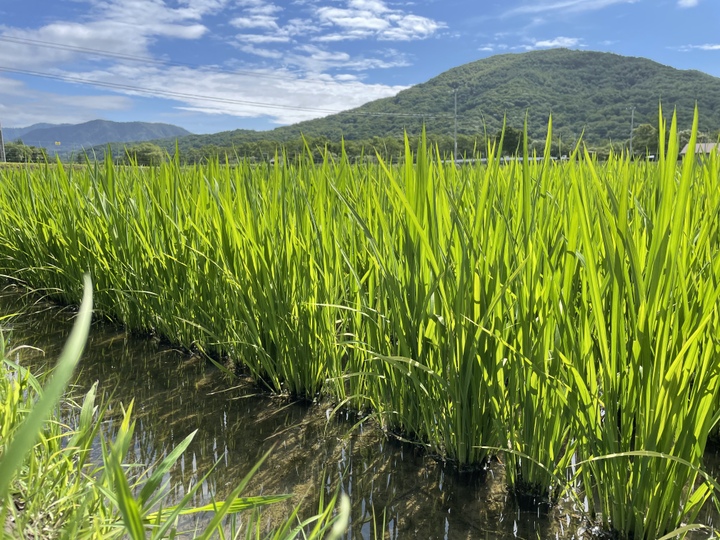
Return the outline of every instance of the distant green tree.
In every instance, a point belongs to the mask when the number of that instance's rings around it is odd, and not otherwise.
[[[657,154],[658,148],[658,132],[656,128],[650,124],[640,124],[633,132],[633,153],[636,155],[653,155]]]
[[[141,166],[157,166],[166,160],[167,155],[164,149],[157,145],[149,142],[144,142],[130,147],[126,149],[126,160]]]
[[[16,142],[10,142],[5,144],[6,161],[18,163],[43,162],[47,160],[47,155],[45,149],[38,147],[25,145],[21,140]]]
[[[477,136],[458,134],[458,155],[470,158],[486,154],[486,150],[484,138],[482,135]]]
[[[516,155],[522,151],[523,131],[512,127],[513,126],[506,126],[503,134],[502,130],[497,132],[495,139],[497,143],[502,139],[502,153],[505,155]]]

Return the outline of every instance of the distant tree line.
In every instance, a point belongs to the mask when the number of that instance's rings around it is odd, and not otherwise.
[[[301,137],[285,142],[269,140],[243,142],[225,146],[217,145],[206,145],[199,148],[179,146],[179,158],[182,163],[190,164],[203,163],[213,159],[232,163],[247,160],[258,162],[268,162],[280,157],[292,160],[311,154],[318,163],[327,154],[338,157],[344,153],[352,161],[382,159],[387,162],[397,162],[405,158],[405,143],[403,137],[376,137],[360,140],[332,140],[328,137],[317,136],[305,138]],[[454,156],[455,140],[452,135],[427,135],[427,144],[442,159],[487,157],[489,152],[496,152],[500,147],[502,155],[510,156],[522,151],[523,131],[508,126],[504,135],[499,131],[491,135],[475,135],[457,134],[457,156]],[[153,165],[171,157],[175,152],[153,143],[143,143],[125,148],[113,148],[113,155],[117,162]],[[573,139],[566,140],[554,139],[551,149],[551,155],[558,158],[563,153],[569,153],[577,142]],[[545,141],[530,141],[530,151],[543,155]],[[420,141],[420,136],[409,136],[408,141],[411,151],[416,152]]]
[[[291,160],[311,153],[316,161],[320,162],[327,153],[338,158],[343,152],[352,160],[373,160],[379,157],[387,162],[398,162],[404,159],[405,148],[404,139],[399,137],[377,137],[361,140],[331,140],[326,137],[308,137],[282,142],[269,140],[247,142],[226,146],[208,145],[197,148],[179,148],[180,161],[187,164],[203,163],[215,159],[232,163],[245,160],[260,162],[272,161],[279,155]],[[487,157],[490,152],[500,151],[501,156],[515,156],[523,153],[523,130],[509,126],[488,136],[457,134],[457,159]],[[634,156],[643,157],[657,154],[659,145],[657,128],[649,124],[641,124],[634,129],[632,147]],[[137,146],[125,150],[124,162],[130,157],[141,165],[155,164],[175,153],[150,143]],[[455,140],[451,135],[427,135],[427,143],[441,159],[454,159]],[[620,141],[608,141],[604,144],[591,146],[590,151],[602,159],[613,153],[617,154],[630,151],[630,138]],[[557,158],[571,154],[579,142],[575,137],[552,137],[549,156]],[[544,156],[546,143],[544,139],[528,139],[530,155]],[[690,129],[679,132],[679,151],[685,146],[690,138]],[[718,134],[712,135],[700,132],[698,136],[698,142],[712,142],[717,140]],[[416,152],[420,141],[420,136],[408,136],[411,151]]]
[[[20,140],[17,141],[5,143],[5,158],[7,162],[16,163],[41,163],[47,161],[47,153],[44,148],[26,145]]]
[[[245,160],[257,162],[268,162],[280,157],[292,160],[311,154],[320,163],[326,154],[338,157],[344,152],[350,160],[374,160],[378,157],[387,162],[398,162],[404,159],[405,147],[404,137],[376,137],[360,140],[335,140],[322,136],[314,136],[286,141],[264,140],[240,142],[226,145],[207,145],[195,148],[182,145],[182,138],[178,142],[180,163],[189,164],[203,163],[212,160],[233,163]],[[503,134],[502,129],[488,135],[482,134],[473,135],[457,134],[457,156],[454,156],[455,141],[452,135],[442,134],[427,134],[427,144],[442,159],[482,158],[499,151],[502,156],[513,156],[523,154],[523,129],[507,126]],[[112,156],[117,163],[150,166],[158,165],[173,156],[175,151],[150,141],[127,146],[111,145]],[[658,129],[650,124],[640,124],[633,130],[632,149],[634,155],[640,157],[656,155],[659,147]],[[18,143],[6,143],[6,161],[19,162],[44,162],[47,158],[46,150]],[[590,151],[602,159],[613,153],[630,152],[630,138],[622,141],[610,141],[590,147]],[[571,154],[579,141],[574,137],[554,136],[550,146],[550,156],[556,158]],[[544,156],[546,143],[544,139],[528,139],[530,155]],[[698,136],[698,142],[716,142],[720,133],[711,134],[700,132]],[[679,131],[679,151],[685,146],[690,138],[690,130]],[[407,138],[412,152],[417,151],[421,136],[413,135]],[[103,158],[105,150],[96,148],[90,156],[90,161]],[[88,155],[81,153],[73,156],[74,160],[81,163],[88,160]]]

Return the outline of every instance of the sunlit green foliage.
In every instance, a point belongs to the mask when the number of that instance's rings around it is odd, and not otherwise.
[[[503,452],[508,481],[517,493],[552,501],[563,490],[581,499],[584,490],[590,510],[609,528],[636,539],[660,537],[692,519],[713,491],[698,472],[709,430],[715,422],[719,371],[720,220],[719,156],[677,164],[677,127],[666,129],[659,114],[659,162],[636,162],[616,153],[600,164],[579,144],[566,162],[534,158],[526,134],[521,142],[523,160],[503,160],[503,141],[489,142],[488,161],[455,167],[421,140],[414,153],[406,140],[404,162],[396,166],[382,158],[353,164],[343,152],[316,163],[315,147],[295,159],[279,153],[273,163],[182,167],[177,159],[154,168],[116,167],[109,161],[74,170],[48,164],[44,169],[7,169],[0,184],[0,270],[66,302],[78,302],[80,273],[89,269],[97,284],[96,304],[101,312],[136,330],[158,333],[184,346],[231,358],[272,390],[312,399],[324,393],[346,407],[371,410],[388,432],[424,445],[463,468],[481,466],[489,454]],[[550,123],[544,149],[557,144]]]

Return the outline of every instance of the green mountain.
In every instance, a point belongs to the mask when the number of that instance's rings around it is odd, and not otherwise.
[[[428,81],[405,90],[393,97],[373,101],[353,110],[264,132],[241,130],[184,138],[179,141],[181,150],[213,145],[221,147],[237,146],[257,141],[291,141],[301,136],[365,141],[374,137],[400,137],[405,130],[412,135],[419,133],[424,123],[429,136],[452,136],[455,124],[455,92],[457,92],[457,132],[462,135],[493,134],[499,130],[506,116],[508,126],[521,129],[527,113],[530,137],[544,140],[549,116],[553,117],[553,133],[564,140],[572,141],[581,135],[591,144],[601,144],[608,141],[621,142],[629,139],[632,115],[635,128],[642,124],[658,125],[658,107],[661,102],[666,118],[677,108],[680,129],[690,128],[695,103],[699,107],[702,131],[715,134],[720,128],[720,79],[698,71],[683,71],[646,59],[599,52],[553,49],[515,54],[498,55],[454,68]]]
[[[14,128],[3,130],[7,133],[12,133],[15,137],[6,135],[6,140],[11,141],[20,137],[25,144],[45,148],[52,152],[66,153],[112,142],[126,143],[168,138],[178,138],[192,134],[183,128],[169,124],[140,122],[117,122],[101,120],[95,120],[77,125],[66,124],[59,125],[41,124],[22,129]]]

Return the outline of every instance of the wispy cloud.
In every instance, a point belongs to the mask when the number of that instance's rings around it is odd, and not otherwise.
[[[533,39],[525,39],[524,43],[511,45],[503,41],[497,41],[481,45],[478,50],[484,52],[507,51],[529,51],[538,49],[555,48],[567,48],[584,47],[582,38],[559,36],[554,38],[541,40]]]
[[[552,48],[561,47],[565,48],[576,47],[580,45],[582,40],[579,38],[571,38],[569,37],[559,36],[555,38],[548,40],[539,40],[534,42],[533,48]]]
[[[101,117],[108,111],[118,111],[131,110],[134,101],[129,97],[97,94],[91,91],[83,94],[80,99],[76,96],[61,95],[30,89],[22,82],[7,78],[0,77],[0,93],[5,103],[0,103],[0,113],[6,126],[20,127],[39,122],[64,123],[73,123],[87,121]],[[33,144],[32,140],[25,143]]]
[[[405,87],[366,83],[347,75],[336,77],[325,74],[302,76],[287,70],[258,70],[253,73],[230,73],[203,71],[182,67],[163,70],[145,66],[116,68],[113,73],[97,72],[83,74],[83,76],[97,81],[110,82],[120,79],[158,93],[175,93],[184,96],[175,98],[177,109],[197,111],[214,114],[228,114],[240,117],[270,117],[275,124],[287,124],[309,119],[358,106],[368,101],[394,95]],[[342,55],[327,54],[324,58],[318,57],[316,61],[327,64],[348,61]]]
[[[275,30],[279,29],[276,19],[277,18],[266,15],[253,15],[249,16],[236,18],[230,21],[230,24],[235,27],[240,29],[249,28],[262,28],[270,30]]]
[[[291,40],[289,36],[285,35],[257,34],[238,34],[236,37],[240,43],[251,43],[258,44],[263,43],[267,44],[272,43],[287,43]]]
[[[277,14],[283,10],[274,4],[268,3],[257,2],[246,6],[243,17],[237,17],[231,20],[230,24],[237,28],[261,28],[269,30],[279,30],[278,19]]]
[[[88,6],[85,21],[56,21],[33,29],[0,27],[0,35],[26,41],[3,42],[0,48],[0,65],[28,69],[45,67],[54,69],[61,68],[64,64],[82,57],[83,61],[97,61],[99,57],[93,58],[77,49],[110,51],[120,55],[149,56],[150,46],[160,38],[196,40],[206,35],[209,29],[200,21],[202,17],[223,9],[229,0],[184,0],[181,8],[171,8],[160,0],[79,0]],[[39,45],[37,41],[60,44],[60,47],[47,47]]]
[[[697,6],[699,4],[699,0],[678,0],[678,6],[682,8],[689,8]]]
[[[694,50],[711,51],[720,51],[720,44],[711,44],[707,44],[693,45],[685,45],[677,48],[681,51],[686,52]]]
[[[295,66],[309,73],[322,73],[329,70],[358,71],[366,71],[372,69],[388,69],[398,67],[407,66],[409,62],[406,55],[393,49],[378,52],[368,51],[374,56],[352,56],[347,53],[339,51],[329,51],[321,47],[311,44],[300,46],[294,51],[286,55],[285,60],[290,66]]]
[[[279,60],[283,58],[283,52],[276,49],[263,48],[257,47],[252,44],[244,44],[239,47],[240,50],[246,53],[264,58],[274,59]]]
[[[638,2],[640,0],[555,0],[549,1],[546,0],[537,2],[529,2],[503,13],[505,17],[514,15],[525,14],[535,14],[560,11],[577,13],[602,9],[611,6],[619,4],[630,4]],[[689,0],[679,0],[683,2]]]

